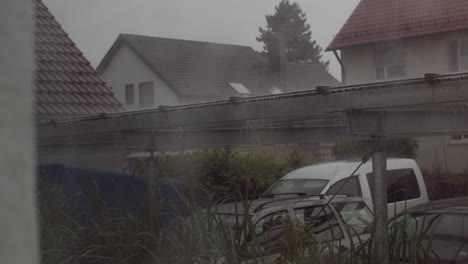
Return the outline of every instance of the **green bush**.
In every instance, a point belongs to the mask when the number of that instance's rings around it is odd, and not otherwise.
[[[237,195],[240,193],[244,195],[252,195],[262,193],[275,181],[287,173],[297,168],[312,164],[314,161],[313,157],[294,151],[288,153],[274,152],[242,152],[226,150],[209,150],[190,153],[175,154],[168,154],[162,155],[157,158],[158,176],[184,180],[193,190],[203,190],[212,194],[216,198]],[[146,162],[141,161],[138,163],[136,172],[147,176]]]
[[[339,142],[334,146],[333,151],[334,156],[338,159],[352,159],[356,158],[359,159],[372,151],[374,142],[373,140],[357,140],[355,141],[345,141]],[[386,152],[388,157],[411,158],[415,158],[417,154],[418,144],[416,140],[412,139],[387,139],[384,144],[384,148]]]

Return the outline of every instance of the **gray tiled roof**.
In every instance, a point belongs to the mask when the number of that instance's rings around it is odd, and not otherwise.
[[[180,95],[185,96],[204,96],[225,98],[229,96],[239,96],[231,87],[227,83],[241,83],[251,91],[252,95],[261,95],[270,94],[269,89],[278,85],[278,76],[269,73],[267,60],[259,53],[250,48],[252,47],[195,41],[125,34],[121,33],[98,67],[99,72],[104,72],[114,55],[122,45],[126,45],[156,74]],[[287,64],[287,78],[290,85],[287,89],[281,88],[284,92],[312,89],[319,85],[339,85],[338,81],[319,65],[307,64]]]
[[[293,91],[310,90],[314,89],[318,86],[331,86],[335,87],[341,85],[341,83],[329,73],[327,72],[321,64],[290,63],[287,63],[287,79],[288,89]]]
[[[94,69],[55,19],[41,0],[34,0],[35,12],[35,48],[34,46],[36,71],[34,80],[35,96],[35,111],[39,118],[46,117],[61,118],[115,112],[124,110],[109,88],[104,81]]]

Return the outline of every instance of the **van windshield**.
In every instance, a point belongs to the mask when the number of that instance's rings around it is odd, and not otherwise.
[[[264,194],[275,194],[296,193],[304,193],[308,195],[319,195],[329,181],[321,179],[285,179],[277,182],[268,189]]]

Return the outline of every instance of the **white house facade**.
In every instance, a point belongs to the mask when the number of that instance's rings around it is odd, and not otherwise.
[[[106,69],[101,75],[112,88],[114,94],[117,98],[125,107],[128,111],[151,108],[155,108],[161,105],[179,105],[179,100],[178,95],[137,57],[133,51],[127,46],[123,44],[116,53],[113,59],[109,64]]]
[[[342,82],[347,85],[403,79],[420,78],[429,73],[435,74],[464,72],[468,71],[468,1],[446,0],[427,0],[422,6],[419,1],[393,0],[361,0],[361,1],[326,50],[333,51],[342,66]],[[420,166],[431,171],[439,170],[445,173],[464,173],[468,171],[468,131],[460,131],[460,133],[449,137],[433,137],[417,138],[419,145],[417,160]]]

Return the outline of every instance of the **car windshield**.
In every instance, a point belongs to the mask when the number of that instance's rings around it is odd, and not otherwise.
[[[319,195],[322,191],[329,181],[320,179],[284,179],[286,180],[281,180],[277,182],[266,191],[265,194],[275,194],[296,193],[304,193],[308,195]]]
[[[462,214],[445,214],[438,213],[434,214],[421,214],[405,215],[399,218],[390,230],[393,232],[391,236],[399,238],[403,235],[408,236],[423,252],[429,252],[428,256],[433,261],[443,262],[464,261],[468,260],[468,215]]]

